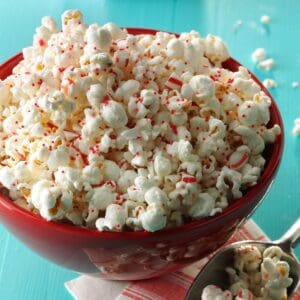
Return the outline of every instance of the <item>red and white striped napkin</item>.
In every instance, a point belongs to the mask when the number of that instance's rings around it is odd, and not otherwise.
[[[193,280],[202,268],[207,262],[211,256],[209,256],[183,269],[167,275],[157,278],[139,281],[126,282],[122,281],[109,281],[83,275],[75,279],[65,283],[65,286],[72,296],[77,300],[175,300],[173,299],[179,300],[184,299],[185,295]],[[245,223],[245,225],[235,232],[234,236],[230,239],[228,243],[235,242],[241,240],[268,240],[268,237],[251,219]],[[300,291],[291,299],[296,300],[300,300]]]

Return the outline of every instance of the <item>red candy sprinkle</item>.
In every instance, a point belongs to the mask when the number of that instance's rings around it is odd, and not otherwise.
[[[183,179],[182,180],[187,183],[193,183],[197,182],[197,179],[195,177],[191,176],[187,177],[183,177]]]
[[[45,46],[45,41],[42,39],[39,40],[39,44],[41,47]]]

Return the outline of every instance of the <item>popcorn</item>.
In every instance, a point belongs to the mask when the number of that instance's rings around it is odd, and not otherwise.
[[[96,24],[91,24],[88,28],[85,35],[87,43],[87,45],[85,49],[88,53],[93,53],[97,51],[98,50],[107,51],[112,41],[112,38],[110,33],[109,30],[100,27]]]
[[[268,59],[263,60],[258,63],[258,68],[264,69],[264,70],[268,71],[272,69],[273,69],[275,62],[276,61],[272,58],[268,58]]]
[[[235,199],[239,198],[243,195],[242,194],[240,190],[241,182],[241,174],[238,172],[234,170],[230,169],[225,166],[224,166],[220,173],[219,178],[218,176],[216,186],[221,192],[228,193],[232,193],[232,194]]]
[[[140,214],[140,220],[143,228],[149,232],[153,232],[161,229],[165,227],[167,222],[165,213],[164,209],[160,206],[154,203],[148,205],[147,210]]]
[[[101,111],[104,121],[109,127],[114,128],[119,128],[123,127],[127,124],[128,120],[127,115],[122,105],[117,102],[112,100],[108,100],[107,102],[103,103],[103,105]]]
[[[105,99],[103,99],[105,95],[105,88],[100,84],[93,84],[95,85],[91,85],[87,93],[87,98],[92,107],[96,109],[98,108],[99,110],[100,106],[100,103]]]
[[[220,38],[210,35],[203,39],[195,30],[178,36],[160,31],[153,35],[144,34],[133,36],[113,23],[85,25],[80,10],[69,10],[62,15],[62,30],[59,30],[54,20],[46,16],[34,36],[33,45],[23,50],[24,58],[14,69],[12,74],[0,83],[0,115],[1,119],[0,160],[0,183],[9,190],[13,201],[29,208],[48,220],[71,221],[74,225],[106,231],[139,230],[155,231],[182,225],[187,218],[196,219],[211,216],[223,210],[232,201],[242,196],[242,190],[255,184],[259,180],[265,161],[261,155],[266,143],[274,143],[280,132],[279,126],[268,127],[271,101],[261,90],[243,66],[235,72],[223,69],[221,65],[229,56],[228,50]],[[261,52],[255,55],[261,64],[267,64]]]
[[[218,287],[214,285],[207,285],[203,290],[202,294],[201,299],[206,300],[231,300],[232,298],[231,293],[228,291],[224,291],[224,292]]]
[[[155,157],[154,162],[154,169],[159,178],[162,178],[168,175],[172,172],[172,168],[171,161],[167,158],[166,158],[161,155],[159,155]]]
[[[209,34],[204,41],[205,47],[205,54],[208,59],[213,63],[217,65],[229,58],[229,54],[227,49],[225,45],[221,39],[219,37]]]
[[[167,56],[171,58],[177,58],[179,59],[183,57],[184,55],[184,45],[182,41],[177,39],[178,38],[174,38],[170,40],[167,45]]]
[[[190,83],[192,89],[195,94],[195,95],[199,101],[207,101],[211,99],[214,95],[215,91],[215,87],[214,82],[207,76],[201,75],[197,75],[191,78]]]
[[[9,87],[6,85],[1,81],[0,82],[0,105],[4,107],[8,105],[10,101],[11,96]]]
[[[201,298],[202,300],[215,299],[224,299],[247,300],[260,299],[264,300],[273,299],[288,299],[287,294],[287,288],[292,284],[292,280],[289,276],[289,266],[287,262],[282,260],[283,252],[278,246],[271,246],[267,248],[246,244],[236,248],[233,261],[233,265],[226,268],[226,272],[228,273],[230,285],[228,290],[223,291],[222,289],[214,285],[208,285],[203,289]]]
[[[294,127],[292,131],[293,134],[298,135],[300,134],[300,119],[298,118],[294,120]]]
[[[66,189],[53,185],[51,181],[47,180],[40,180],[32,186],[31,195],[31,199],[32,203],[40,212],[43,217],[48,220],[58,220],[63,218],[64,214],[64,210],[68,211],[72,207],[72,203],[73,193]]]
[[[264,48],[258,48],[256,49],[255,49],[253,53],[251,55],[252,60],[256,63],[259,62],[263,61],[266,57],[266,52]]]
[[[110,204],[106,209],[105,218],[101,218],[97,219],[96,224],[96,228],[101,231],[107,230],[114,231],[121,231],[123,226],[124,226],[126,218],[126,214],[124,209],[119,205],[115,204]]]
[[[263,85],[267,88],[276,88],[277,86],[277,82],[275,80],[267,78],[267,80],[266,78],[263,82]]]
[[[215,206],[215,202],[212,196],[207,193],[201,193],[197,198],[196,202],[194,204],[189,210],[189,215],[193,217],[193,218],[197,218],[204,217],[212,215],[212,212]]]
[[[91,205],[99,210],[106,210],[106,209],[109,205],[113,203],[117,195],[118,194],[114,192],[115,188],[114,189],[114,184],[110,185],[109,182],[103,185],[104,186],[97,187],[89,191],[87,197],[89,198],[89,202]]]
[[[260,19],[260,22],[264,24],[269,24],[271,22],[271,18],[267,15],[262,15]]]

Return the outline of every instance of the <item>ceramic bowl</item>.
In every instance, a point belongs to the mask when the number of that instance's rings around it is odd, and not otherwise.
[[[262,175],[258,183],[247,191],[244,196],[229,206],[220,214],[186,224],[178,228],[162,230],[154,233],[146,232],[100,232],[96,230],[87,229],[61,223],[49,222],[37,215],[23,209],[5,196],[0,194],[0,219],[7,229],[34,251],[44,257],[62,266],[77,272],[114,280],[139,280],[159,276],[177,270],[202,258],[222,246],[234,232],[254,211],[265,196],[273,181],[281,159],[284,141],[282,134],[273,144],[267,147],[264,154],[267,162]],[[270,125],[277,123],[283,128],[280,113],[274,101],[269,93],[257,79],[252,74],[252,77],[272,100],[270,109],[271,117]],[[22,60],[22,54],[18,54],[10,59],[0,66],[0,78],[3,79],[10,75],[14,66]],[[240,64],[230,57],[222,66],[232,71],[236,71]],[[155,30],[128,28],[128,32],[134,34],[155,34]]]

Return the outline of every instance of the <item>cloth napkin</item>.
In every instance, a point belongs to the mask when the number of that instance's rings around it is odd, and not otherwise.
[[[173,299],[179,300],[184,299],[185,295],[193,280],[210,258],[213,255],[211,255],[199,261],[198,261],[191,265],[173,273],[157,278],[139,281],[125,282],[127,281],[109,281],[83,275],[73,280],[66,282],[65,286],[72,296],[77,300],[175,300]],[[239,230],[238,229],[228,242],[229,243],[247,239],[254,240],[269,240],[265,233],[263,232],[253,220],[248,220]],[[296,300],[300,300],[300,291],[291,299]]]

